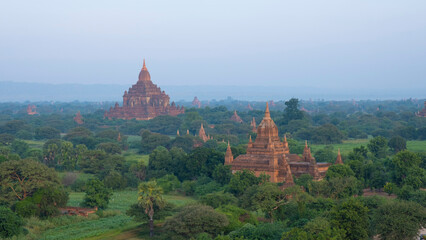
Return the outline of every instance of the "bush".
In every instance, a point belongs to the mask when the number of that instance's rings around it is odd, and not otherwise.
[[[181,184],[179,180],[176,176],[172,174],[168,174],[156,180],[158,185],[163,189],[163,192],[167,194],[168,193],[175,190],[181,186]]]
[[[256,217],[250,212],[236,206],[230,205],[221,206],[221,207],[215,210],[226,215],[229,221],[229,225],[225,228],[225,232],[230,232],[237,229],[241,227],[245,224],[248,223],[256,225],[258,224]]]
[[[85,196],[84,201],[82,204],[83,206],[94,207],[99,207],[97,208],[103,209],[107,208],[110,199],[112,195],[112,191],[104,186],[104,185],[100,180],[96,179],[91,179],[86,183],[85,187],[85,191],[86,195]]]
[[[188,205],[182,208],[176,215],[169,219],[167,219],[164,225],[164,229],[170,232],[175,235],[188,239],[192,237],[196,237],[199,233],[207,233],[215,235],[226,227],[229,223],[228,219],[224,214],[216,212],[212,207],[203,205],[196,204],[194,205]]]
[[[23,222],[22,218],[17,215],[10,209],[6,207],[2,206],[0,206],[0,237],[4,238],[8,238],[21,233],[22,231]]]
[[[201,197],[201,203],[208,205],[214,208],[217,208],[223,205],[227,205],[229,204],[234,205],[238,203],[238,200],[233,194],[221,192],[217,192],[213,193],[207,194]]]

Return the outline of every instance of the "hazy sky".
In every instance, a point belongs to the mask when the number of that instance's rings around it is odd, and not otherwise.
[[[134,0],[112,1],[101,0],[43,1],[0,1],[0,81],[38,82],[49,83],[83,83],[132,84],[136,82],[144,57],[154,83],[160,85],[256,85],[310,87],[363,88],[370,87],[386,90],[401,88],[426,89],[426,1],[376,0],[298,0],[258,1],[238,0],[148,1]]]

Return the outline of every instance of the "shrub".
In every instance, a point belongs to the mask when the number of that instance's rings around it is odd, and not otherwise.
[[[0,237],[4,238],[8,238],[18,234],[22,232],[23,221],[22,218],[17,215],[10,209],[6,207],[2,206],[0,206]]]
[[[189,205],[182,208],[176,215],[171,218],[166,220],[164,227],[167,231],[169,231],[174,235],[187,238],[195,237],[199,234],[204,232],[215,235],[227,226],[229,222],[227,218],[224,214],[216,212],[212,207],[203,205],[196,204],[194,205]]]
[[[229,204],[234,205],[238,203],[238,200],[233,194],[221,192],[216,192],[214,193],[210,193],[205,195],[201,197],[201,203],[208,205],[214,208],[217,208],[223,205],[227,205]]]

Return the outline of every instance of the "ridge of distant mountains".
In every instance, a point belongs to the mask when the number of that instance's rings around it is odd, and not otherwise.
[[[194,86],[160,86],[170,97],[172,101],[192,101],[195,95],[201,100],[224,99],[231,96],[233,99],[254,101],[279,100],[285,100],[293,97],[301,99],[347,100],[353,99],[357,100],[376,99],[391,99],[422,98],[426,98],[426,89],[400,89],[389,90],[371,89],[337,89],[306,87],[258,86],[221,86],[198,85]],[[63,84],[31,83],[0,81],[0,102],[48,101],[61,101],[65,102],[78,101],[116,101],[121,103],[124,91],[129,89],[130,85],[107,84]]]

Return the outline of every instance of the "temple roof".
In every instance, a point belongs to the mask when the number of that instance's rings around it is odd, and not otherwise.
[[[143,66],[139,74],[139,78],[138,82],[143,81],[151,81],[151,78],[146,66],[145,62],[145,58],[143,61]]]

